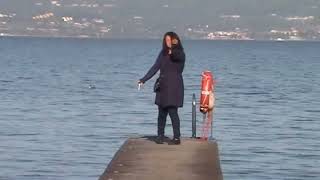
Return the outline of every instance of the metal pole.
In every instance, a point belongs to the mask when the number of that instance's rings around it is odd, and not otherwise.
[[[196,138],[196,100],[195,95],[193,92],[192,101],[192,138]]]
[[[203,116],[202,127],[203,125],[202,130],[202,139],[205,139],[206,137],[206,124],[205,126],[206,121],[207,113],[203,113]]]
[[[213,139],[213,111],[212,109],[210,113],[212,114],[210,115],[211,121],[211,135],[210,139]]]

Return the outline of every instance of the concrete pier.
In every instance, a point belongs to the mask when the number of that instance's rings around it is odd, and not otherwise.
[[[154,143],[155,137],[143,137],[139,138],[131,138],[126,141],[115,155],[103,174],[100,176],[99,180],[222,180],[223,178],[220,166],[218,147],[217,143],[214,141],[203,141],[198,139],[184,138],[183,137],[181,145],[171,145],[168,138],[164,144],[158,144]]]

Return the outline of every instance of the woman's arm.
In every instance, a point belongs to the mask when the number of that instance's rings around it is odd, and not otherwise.
[[[144,83],[150,79],[157,73],[160,68],[161,58],[160,59],[161,51],[160,54],[158,56],[156,61],[153,65],[149,70],[146,75],[142,78],[141,77],[140,82]]]
[[[170,55],[172,61],[178,62],[179,61],[184,61],[185,59],[185,52],[184,54],[183,50],[173,48]]]

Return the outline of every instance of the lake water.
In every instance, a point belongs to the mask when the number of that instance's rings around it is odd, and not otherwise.
[[[98,179],[117,150],[127,137],[148,134],[155,134],[156,128],[157,107],[153,104],[154,100],[152,89],[155,78],[146,83],[141,92],[137,90],[136,81],[143,76],[154,62],[162,43],[155,40],[104,40],[68,39],[7,38],[0,38],[0,180],[77,180]],[[212,70],[217,80],[216,93],[216,108],[214,118],[214,136],[219,144],[221,163],[224,179],[259,180],[281,179],[304,180],[319,180],[320,173],[320,43],[313,42],[201,41],[184,41],[187,58],[184,74],[185,86],[185,107],[180,109],[182,136],[191,136],[191,107],[192,93],[196,93],[199,100],[200,74],[204,69]],[[167,134],[172,135],[171,121],[168,121]],[[196,119],[201,123],[202,116],[199,112]]]

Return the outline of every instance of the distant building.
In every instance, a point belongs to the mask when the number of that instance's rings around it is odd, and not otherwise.
[[[62,17],[62,20],[65,22],[69,22],[73,21],[73,17]]]
[[[220,18],[222,18],[227,19],[225,18],[232,19],[238,19],[242,16],[238,15],[221,15]]]
[[[288,21],[302,21],[313,20],[316,18],[313,16],[308,16],[302,17],[298,16],[294,16],[292,17],[286,17],[285,19]]]

